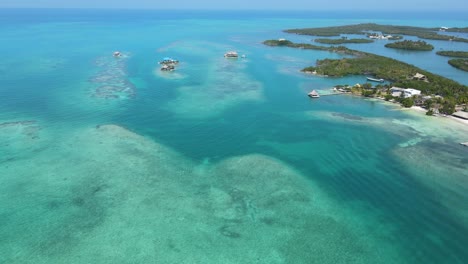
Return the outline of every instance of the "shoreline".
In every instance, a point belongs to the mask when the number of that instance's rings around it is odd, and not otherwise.
[[[388,101],[382,98],[372,97],[374,98],[366,98],[360,95],[356,95],[359,97],[369,100],[373,100],[385,103],[387,103],[390,105],[401,107],[397,110],[410,110],[414,113],[423,113],[425,117],[426,115],[424,114],[428,111],[426,109],[419,106],[414,106],[407,108],[404,107],[397,103]],[[468,120],[465,120],[451,115],[443,116],[439,115],[436,115],[432,116],[428,116],[428,117],[441,119],[442,120],[450,120],[457,123],[464,125],[468,128]]]
[[[466,120],[450,115],[443,116],[439,115],[434,115],[436,116],[431,116],[429,117],[438,118],[448,118],[445,120],[452,120],[458,123],[468,126],[468,120]],[[413,106],[409,108],[407,108],[407,109],[415,111],[415,112],[424,113],[424,116],[427,111],[427,110],[419,106]],[[404,107],[401,108],[405,109]]]

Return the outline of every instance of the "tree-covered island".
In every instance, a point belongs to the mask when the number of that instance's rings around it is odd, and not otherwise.
[[[371,43],[375,41],[368,39],[349,39],[345,37],[342,38],[338,39],[320,38],[313,40],[316,42],[324,44],[330,44],[334,45],[341,44],[348,44],[352,43],[354,44],[367,43]]]
[[[464,58],[468,58],[468,52],[464,51],[437,51],[436,54],[442,56],[455,57]]]
[[[382,32],[382,34],[393,35],[400,35],[415,36],[423,39],[444,40],[451,41],[468,42],[468,39],[456,37],[456,36],[445,34],[437,34],[440,32],[440,28],[430,28],[406,26],[382,25],[371,23],[365,23],[361,24],[329,27],[310,28],[298,29],[291,29],[285,30],[285,32],[306,35],[330,37],[333,36],[339,36],[342,34],[351,34],[366,35],[372,32]],[[445,32],[468,32],[468,27],[463,28],[454,28],[444,29]]]
[[[452,59],[447,62],[452,66],[461,70],[466,71],[468,72],[468,59],[465,59],[462,58],[458,59]]]
[[[302,71],[325,76],[342,77],[348,75],[360,75],[373,76],[377,78],[381,78],[391,82],[393,86],[404,88],[412,88],[420,90],[424,95],[435,95],[442,96],[444,100],[439,103],[445,107],[447,115],[455,110],[455,104],[464,104],[468,103],[468,87],[452,80],[446,78],[429,72],[412,65],[390,58],[360,51],[354,50],[341,46],[336,46],[326,47],[300,43],[294,43],[288,40],[280,39],[282,40],[267,40],[263,42],[267,46],[280,46],[296,48],[330,51],[354,56],[353,58],[329,59],[317,60],[316,65],[304,68]],[[365,96],[370,94],[375,95],[377,90],[363,92],[361,88],[361,94]],[[383,93],[378,96],[385,96]]]
[[[385,47],[390,48],[420,51],[430,51],[434,49],[434,46],[424,41],[418,40],[419,41],[404,40],[400,41],[386,44]]]

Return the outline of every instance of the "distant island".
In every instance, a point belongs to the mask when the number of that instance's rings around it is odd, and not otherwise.
[[[468,59],[452,59],[447,62],[452,66],[461,70],[466,71],[468,72]]]
[[[267,40],[262,43],[268,46],[282,46],[294,48],[306,49],[319,50],[328,51],[332,52],[358,56],[361,52],[353,50],[347,48],[343,46],[329,46],[331,47],[314,45],[306,43],[294,43],[291,41],[284,39],[281,39],[277,40]]]
[[[468,39],[456,37],[456,36],[446,34],[442,35],[437,33],[442,31],[446,32],[459,32],[468,33],[468,27],[462,28],[430,28],[406,26],[382,25],[371,23],[364,23],[362,24],[328,27],[296,29],[291,29],[285,30],[285,32],[306,35],[329,37],[335,36],[339,36],[342,34],[351,34],[366,35],[373,32],[382,32],[382,34],[415,36],[422,39],[444,40],[449,41],[468,42]]]
[[[437,51],[436,54],[442,56],[455,57],[464,58],[468,58],[468,52],[462,51]]]
[[[320,38],[314,40],[314,41],[319,43],[326,44],[334,44],[334,45],[338,44],[342,44],[355,43],[353,44],[362,43],[371,43],[375,41],[368,39],[349,39],[345,37],[344,37],[340,39],[336,39]]]
[[[431,45],[424,41],[418,40],[419,41],[417,41],[405,40],[386,44],[385,47],[390,48],[401,49],[406,50],[425,51],[430,51],[434,49],[434,46]]]
[[[468,87],[452,80],[429,72],[412,65],[393,59],[340,46],[325,47],[301,43],[294,43],[288,40],[282,39],[278,40],[267,40],[263,42],[266,46],[280,46],[305,49],[322,50],[350,55],[354,58],[330,59],[317,60],[316,66],[312,66],[302,69],[303,72],[326,76],[341,77],[349,75],[358,75],[371,76],[392,82],[392,85],[401,88],[411,88],[420,90],[423,94],[430,95],[437,95],[444,98],[439,100],[441,105],[445,105],[447,114],[453,113],[456,104],[464,104],[468,103]],[[367,95],[364,91],[363,95]]]

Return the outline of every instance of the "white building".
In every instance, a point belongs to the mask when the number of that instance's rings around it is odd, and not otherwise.
[[[421,91],[416,89],[408,88],[408,89],[396,87],[393,87],[389,89],[393,97],[400,97],[403,92],[403,97],[406,98],[407,98],[422,94],[421,93]]]
[[[410,88],[406,89],[404,89],[404,96],[405,98],[410,97],[416,96],[421,94],[421,91],[419,90],[414,89]]]
[[[404,88],[395,87],[391,87],[393,88],[390,88],[391,95],[394,97],[400,97],[402,92],[404,91]]]

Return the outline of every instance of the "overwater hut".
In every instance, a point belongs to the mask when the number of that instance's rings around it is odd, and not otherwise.
[[[238,58],[238,53],[235,51],[229,51],[225,53],[224,56],[224,57],[229,58]]]
[[[158,63],[160,64],[164,64],[168,65],[169,64],[177,64],[180,62],[177,60],[173,59],[169,57],[164,57],[166,58],[162,58],[164,59]]]
[[[170,64],[163,64],[162,68],[161,66],[161,71],[171,71],[175,70],[175,69],[174,65]]]

